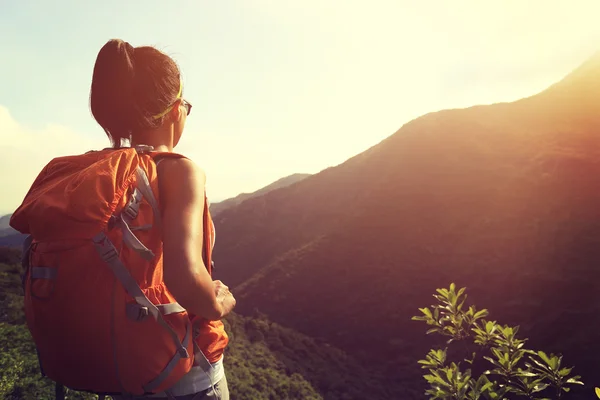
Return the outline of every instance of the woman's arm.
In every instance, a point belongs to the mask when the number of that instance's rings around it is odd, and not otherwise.
[[[191,313],[212,320],[218,320],[228,314],[235,305],[235,300],[225,285],[218,281],[213,282],[202,259],[203,239],[203,215],[205,208],[205,176],[202,170],[189,159],[177,159],[167,158],[160,162],[158,168],[162,222],[164,260],[164,280],[168,288],[176,298],[179,304]]]

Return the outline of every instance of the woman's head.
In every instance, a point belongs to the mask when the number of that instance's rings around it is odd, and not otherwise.
[[[95,63],[90,94],[90,105],[93,116],[106,132],[115,147],[120,147],[122,140],[143,136],[161,127],[171,127],[173,146],[177,143],[181,135],[186,116],[191,106],[182,97],[182,83],[179,68],[171,58],[153,47],[134,47],[122,40],[112,39],[101,48]]]

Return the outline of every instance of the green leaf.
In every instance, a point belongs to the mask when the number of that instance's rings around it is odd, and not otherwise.
[[[434,373],[435,374],[424,375],[424,378],[430,383],[437,383],[448,388],[449,386],[441,377]]]
[[[551,366],[551,362],[550,358],[546,355],[546,353],[542,351],[538,351],[537,355],[549,366]]]
[[[530,358],[531,362],[532,361],[539,367],[538,370],[548,374],[550,374],[552,373],[549,367],[546,365],[533,358]],[[530,365],[526,363],[525,365],[529,367],[530,367]]]
[[[524,371],[516,373],[517,376],[528,377],[537,377],[538,375],[532,372],[527,371]]]
[[[457,307],[457,311],[463,310],[462,309],[462,308],[465,302],[464,298],[458,305]]]
[[[584,385],[584,383],[578,380],[580,378],[578,377],[574,377],[567,380],[566,383],[575,384]]]
[[[451,382],[452,380],[452,371],[453,373],[452,369],[448,368],[446,372],[446,376],[448,381]]]
[[[561,362],[560,362],[562,357],[560,357],[552,356],[550,360],[550,365],[553,371],[559,370],[558,369],[559,367]]]
[[[559,375],[562,377],[564,377],[568,376],[571,372],[572,368],[564,368],[559,371]]]
[[[439,349],[434,353],[437,359],[441,361],[444,361],[446,357],[446,349],[442,350],[443,349]]]
[[[540,392],[546,389],[549,385],[550,384],[545,383],[541,383],[536,385],[535,385],[532,392],[535,393]]]

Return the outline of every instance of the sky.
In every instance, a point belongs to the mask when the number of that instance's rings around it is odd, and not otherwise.
[[[177,151],[190,157],[206,171],[208,196],[213,202],[256,190],[291,173],[314,173],[336,165],[380,142],[412,119],[437,110],[516,100],[536,93],[557,82],[600,49],[600,0],[505,0],[501,1],[359,0],[184,0],[168,2],[155,0],[101,1],[0,0],[0,215],[14,211],[42,167],[54,157],[108,147],[108,139],[89,111],[89,92],[94,62],[100,48],[111,38],[122,38],[134,46],[153,45],[173,57],[182,70],[186,98],[194,105]]]

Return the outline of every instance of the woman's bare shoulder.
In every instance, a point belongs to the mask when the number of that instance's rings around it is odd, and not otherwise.
[[[161,160],[158,164],[157,169],[159,175],[165,183],[176,183],[187,180],[192,182],[204,184],[206,179],[205,171],[193,161],[188,158],[173,158],[169,157]]]
[[[158,164],[157,168],[160,191],[163,199],[168,200],[173,199],[169,203],[183,204],[190,201],[194,202],[203,198],[204,189],[206,178],[204,170],[193,161],[187,158],[165,158]]]

